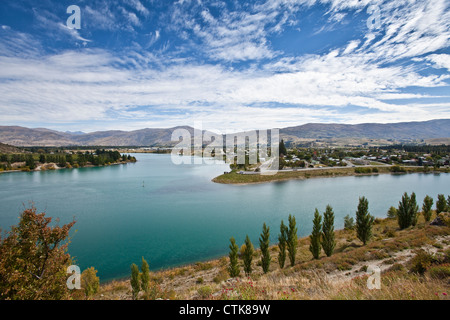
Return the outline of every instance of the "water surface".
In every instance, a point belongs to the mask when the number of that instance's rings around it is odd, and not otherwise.
[[[129,276],[131,263],[140,264],[142,255],[147,259],[152,270],[179,265],[228,254],[229,237],[234,236],[240,246],[248,234],[256,247],[263,222],[270,226],[272,243],[276,242],[281,218],[286,221],[289,214],[295,215],[300,237],[310,234],[315,207],[322,213],[328,203],[335,209],[335,229],[343,228],[343,217],[348,214],[354,216],[359,197],[364,195],[369,199],[369,211],[376,217],[385,217],[388,209],[391,205],[397,206],[402,194],[416,192],[419,206],[427,193],[435,199],[439,193],[449,194],[450,174],[420,174],[325,178],[298,180],[252,185],[224,185],[211,182],[212,178],[228,170],[228,166],[224,164],[210,165],[173,165],[169,155],[147,154],[136,154],[138,163],[96,168],[87,168],[25,173],[0,174],[0,227],[4,230],[17,223],[19,215],[31,200],[39,211],[45,211],[48,216],[59,217],[62,224],[76,219],[69,250],[82,270],[93,265],[102,281]]]

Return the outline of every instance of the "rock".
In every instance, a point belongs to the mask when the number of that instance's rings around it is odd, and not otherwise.
[[[430,224],[430,225],[439,226],[450,226],[450,213],[446,212],[442,212],[438,214],[438,215]]]

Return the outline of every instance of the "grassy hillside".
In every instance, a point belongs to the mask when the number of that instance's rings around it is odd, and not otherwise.
[[[276,299],[356,299],[448,299],[450,284],[450,226],[433,226],[425,223],[421,215],[417,226],[402,230],[398,230],[397,221],[393,219],[376,219],[373,239],[365,246],[357,239],[354,230],[342,230],[336,231],[337,246],[332,257],[321,256],[319,260],[314,260],[309,250],[309,237],[298,239],[297,263],[292,267],[288,266],[280,270],[277,261],[278,246],[272,246],[270,250],[272,258],[269,273],[263,275],[260,263],[260,252],[256,251],[253,261],[253,272],[250,277],[241,277],[230,279],[227,272],[228,257],[167,270],[151,273],[152,291],[150,298],[175,299],[242,299],[246,300],[261,299],[267,300]],[[131,299],[131,288],[129,280],[111,282],[101,286],[94,299]],[[381,289],[368,290],[367,281],[369,275],[366,271],[371,264],[381,268]],[[242,276],[242,260],[240,259]],[[277,233],[278,229],[271,232]]]

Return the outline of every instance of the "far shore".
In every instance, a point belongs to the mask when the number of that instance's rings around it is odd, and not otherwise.
[[[446,173],[450,173],[450,168],[446,167],[433,169],[423,167],[411,166],[405,166],[401,167],[405,172],[392,172],[392,166],[383,165],[379,166],[375,165],[367,165],[369,166],[353,167],[336,167],[307,169],[299,169],[295,171],[285,171],[281,170],[277,173],[273,175],[249,174],[240,174],[235,171],[217,176],[211,180],[216,183],[239,185],[259,184],[273,182],[279,182],[291,180],[303,180],[311,178],[327,178],[347,176],[368,176],[382,174],[397,174],[420,173],[428,173],[433,174]],[[354,170],[357,168],[369,168],[372,172],[364,173],[358,173]],[[376,168],[375,172],[372,170]]]
[[[20,169],[6,170],[0,171],[0,174],[5,173],[26,172],[39,172],[52,171],[66,169],[74,169],[89,168],[104,167],[123,164],[134,163],[134,161],[119,161],[121,162],[117,162],[103,165],[97,165],[88,164],[84,166],[80,167],[59,167],[57,164],[53,163],[48,163],[44,166],[45,165],[38,165],[35,169],[31,170],[32,169],[26,170]]]

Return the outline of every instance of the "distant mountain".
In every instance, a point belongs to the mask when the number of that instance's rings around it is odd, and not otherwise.
[[[193,127],[185,126],[170,128],[149,128],[132,131],[122,131],[116,130],[87,133],[77,132],[62,132],[41,128],[33,129],[16,126],[0,126],[0,142],[17,146],[170,146],[176,144],[171,138],[173,131],[178,128],[187,129],[193,137],[194,131]],[[409,141],[427,139],[450,138],[450,119],[419,122],[407,122],[387,124],[370,123],[353,125],[343,124],[325,124],[313,123],[280,129],[280,135],[286,142],[293,142],[303,139],[317,139],[322,140],[351,138],[352,139],[390,139],[398,141]]]
[[[352,125],[346,124],[326,124],[312,123],[294,127],[285,128],[280,130],[280,134],[286,136],[300,138],[320,139],[343,138],[356,138],[379,139],[410,140],[438,138],[443,138],[450,137],[450,119],[445,119],[441,120],[434,120],[422,122],[408,122],[384,124],[374,123],[369,123]]]

